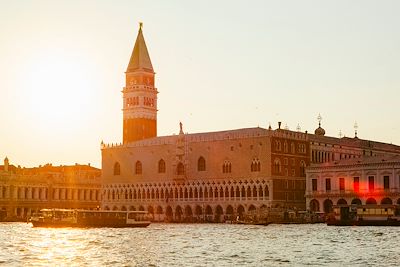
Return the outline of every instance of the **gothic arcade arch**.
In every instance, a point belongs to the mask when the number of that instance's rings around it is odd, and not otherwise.
[[[329,213],[333,211],[333,204],[332,200],[328,199],[326,199],[323,204],[324,208],[324,212],[327,213]]]
[[[244,207],[241,205],[240,204],[237,208],[237,214],[241,217],[242,217],[245,211]]]
[[[393,203],[393,201],[389,198],[384,198],[381,200],[381,204],[383,205],[387,204],[388,205],[392,205]]]
[[[319,201],[315,199],[312,199],[310,202],[310,210],[316,212],[320,210],[320,208]]]
[[[366,205],[376,205],[377,203],[378,202],[374,199],[376,198],[368,198],[366,201]]]

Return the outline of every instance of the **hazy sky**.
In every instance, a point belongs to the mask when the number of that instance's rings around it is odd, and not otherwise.
[[[11,1],[0,0],[0,158],[9,157],[11,163],[24,166],[33,166],[50,162],[57,164],[91,163],[97,167],[101,166],[100,141],[119,143],[122,139],[122,88],[124,84],[124,75],[137,34],[139,20],[144,22],[143,31],[156,74],[156,85],[159,91],[158,135],[168,135],[179,132],[179,121],[183,122],[185,132],[192,133],[272,125],[276,129],[278,120],[294,131],[299,123],[302,130],[315,131],[318,113],[323,117],[322,125],[330,136],[338,136],[340,130],[347,136],[354,136],[353,122],[358,122],[360,138],[400,144],[400,1],[297,1],[98,1]]]

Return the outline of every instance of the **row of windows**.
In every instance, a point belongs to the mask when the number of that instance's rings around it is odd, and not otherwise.
[[[144,76],[142,79],[139,79],[140,82],[144,82],[148,85],[152,83],[153,81],[153,79],[152,78],[148,78],[147,76],[146,80]],[[135,79],[131,79],[133,80],[130,80],[129,84],[131,85],[135,85],[139,82]]]
[[[297,148],[297,152],[300,153],[305,154],[306,152],[306,145],[304,144],[298,144]],[[282,146],[281,141],[276,140],[275,143],[275,149],[276,151],[280,151],[282,150]],[[297,153],[296,152],[295,144],[292,142],[290,145],[290,151],[293,154]],[[283,150],[286,154],[287,153],[289,152],[288,146],[288,143],[285,141],[283,144]]]
[[[253,159],[250,169],[251,169],[251,172],[260,172],[261,170],[261,164],[259,160],[260,159]],[[199,172],[204,171],[206,171],[206,161],[203,156],[198,159],[197,165],[197,169]],[[224,161],[223,165],[222,166],[222,172],[225,173],[231,173],[232,171],[232,164],[228,161]],[[143,167],[141,161],[136,161],[134,170],[134,174],[135,174],[139,175],[143,173]],[[166,171],[166,162],[162,159],[160,159],[158,163],[158,173],[165,173]],[[176,174],[181,175],[185,174],[185,167],[183,163],[179,162],[176,168]],[[113,173],[115,175],[121,175],[121,167],[119,162],[115,162],[114,164]]]
[[[279,158],[276,158],[274,161],[274,172],[277,174],[281,174],[282,170],[282,166],[281,162]],[[305,176],[305,173],[306,165],[305,161],[301,160],[300,163],[300,167],[299,172],[300,170],[300,176]],[[289,169],[285,168],[285,175],[288,176],[288,170]],[[292,176],[295,176],[295,169],[292,169]],[[285,165],[287,165],[287,158],[285,158],[284,161]],[[293,163],[292,161],[292,165],[294,165]],[[293,158],[292,160],[294,160]]]
[[[284,158],[284,163],[282,164],[286,166],[289,165],[289,161],[288,158]],[[291,158],[291,165],[294,166],[295,166],[295,159],[293,158]]]
[[[155,102],[153,98],[145,97],[144,98],[144,105],[147,106],[153,107],[155,106]]]
[[[127,98],[126,103],[128,107],[135,106],[139,105],[139,96],[135,96],[137,97],[133,97]],[[155,106],[155,100],[153,98],[145,97],[143,99],[143,105],[153,107]]]
[[[339,154],[339,160],[344,159],[358,158],[361,157],[361,156],[353,154]]]
[[[374,191],[375,189],[375,177],[373,176],[368,176],[368,184],[367,182],[368,187],[368,191]],[[360,188],[360,177],[353,177],[353,185],[352,190],[355,192],[359,192]],[[383,189],[386,190],[390,189],[390,177],[388,176],[383,176]],[[340,191],[344,191],[346,190],[345,185],[345,178],[339,178],[339,189]],[[331,179],[326,177],[325,182],[325,189],[327,192],[331,191]],[[314,191],[318,191],[318,183],[317,179],[312,179],[312,190]],[[400,182],[400,175],[399,177],[399,184]]]
[[[242,216],[245,212],[245,207],[239,204],[235,209],[232,205],[228,205],[225,209],[225,213],[221,205],[217,205],[214,209],[209,205],[196,205],[192,207],[190,205],[186,205],[183,210],[182,206],[177,205],[174,210],[170,205],[164,208],[160,205],[156,207],[151,206],[151,205],[147,207],[147,210],[150,215],[158,214],[157,215],[165,214],[167,216],[172,216],[175,214],[178,218],[182,216],[189,217],[202,215],[206,215],[208,217],[214,214],[218,216],[225,214],[227,219],[228,218],[234,219],[237,216]],[[112,207],[112,210],[117,211],[117,210],[126,211],[128,210],[132,211],[138,210],[143,212],[146,208],[142,205],[136,207],[132,205],[128,207],[123,205],[120,208],[116,206],[112,206]],[[250,204],[247,209],[248,212],[257,211],[256,205]],[[110,210],[111,208],[107,205],[103,208],[106,210]],[[265,204],[259,208],[265,209]],[[232,218],[233,215],[237,215],[236,216]]]
[[[320,151],[314,151],[313,149],[312,154],[312,162],[316,163],[320,163],[332,161],[334,160],[334,154],[332,152]]]
[[[305,154],[306,152],[306,145],[304,144],[300,144],[299,143],[298,148],[299,153],[301,153]]]
[[[49,188],[40,188],[36,187],[32,188],[24,187],[18,187],[11,191],[9,187],[2,186],[4,187],[0,187],[0,199],[4,199],[15,198],[21,200],[48,200],[49,196]],[[53,188],[50,194],[53,200],[81,200],[96,201],[100,201],[100,197],[99,190],[93,189],[82,189],[60,188]]]
[[[227,161],[225,161],[222,167],[222,172],[225,173],[231,173],[232,169],[231,162]]]
[[[245,198],[252,199],[262,197],[269,197],[269,190],[267,185],[263,186],[244,186],[238,187],[240,186],[222,187],[214,187],[186,188],[171,188],[141,189],[109,189],[104,192],[105,198],[107,200],[117,200],[121,199],[126,200],[143,200],[141,199],[164,201],[196,199],[205,199],[212,198],[216,199],[221,198]]]
[[[139,97],[137,96],[135,97],[127,98],[127,105],[128,107],[132,106],[139,105]]]
[[[331,161],[335,160],[333,152],[321,151],[319,151],[313,150],[311,154],[313,154],[311,156],[312,162],[317,163],[322,163]],[[341,154],[343,153],[339,154],[339,160],[344,159],[348,159],[353,158],[360,157],[359,155],[351,154]]]
[[[274,186],[274,190],[278,191],[295,190],[300,191],[304,191],[305,189],[305,181],[301,180],[297,180],[281,179],[274,179],[273,184]]]

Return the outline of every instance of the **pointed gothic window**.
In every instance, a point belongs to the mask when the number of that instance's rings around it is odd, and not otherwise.
[[[302,154],[306,153],[306,148],[305,144],[300,144],[299,143],[298,148],[299,153],[304,153]]]
[[[275,159],[274,164],[274,169],[275,173],[280,173],[281,171],[281,163],[279,159]]]
[[[204,158],[205,157],[200,157],[198,160],[198,171],[205,171],[206,169],[206,162]]]
[[[306,174],[305,170],[306,166],[305,162],[302,160],[300,163],[300,174],[301,176],[305,176]]]
[[[135,174],[142,174],[142,163],[139,161],[137,161],[135,165]]]
[[[162,158],[160,161],[159,159],[158,166],[158,173],[165,173],[166,171],[166,165],[164,160]]]
[[[257,158],[253,159],[253,160],[251,164],[251,172],[260,172],[261,170],[261,164],[258,158]]]
[[[231,173],[231,162],[226,160],[227,161],[224,161],[222,168],[222,172],[225,173]]]
[[[295,145],[292,141],[291,146],[291,153],[294,154],[295,154]]]
[[[115,162],[114,167],[114,175],[120,175],[120,164],[117,162]]]
[[[279,141],[275,141],[275,147],[276,151],[281,151],[281,142]]]

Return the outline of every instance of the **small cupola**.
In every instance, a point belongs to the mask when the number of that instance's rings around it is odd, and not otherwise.
[[[326,135],[325,134],[325,130],[321,127],[322,116],[319,114],[317,118],[319,123],[319,127],[314,131],[315,135],[322,136]]]

